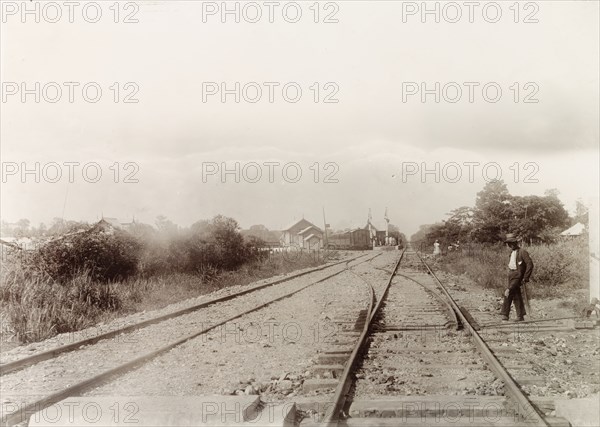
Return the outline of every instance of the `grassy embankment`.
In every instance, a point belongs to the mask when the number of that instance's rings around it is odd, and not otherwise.
[[[57,281],[41,275],[32,274],[19,257],[3,260],[0,275],[0,341],[34,342],[50,338],[61,333],[75,331],[131,313],[161,308],[169,304],[212,292],[230,286],[245,285],[262,279],[321,264],[312,256],[305,255],[291,260],[280,254],[245,264],[233,271],[219,271],[209,275],[178,273],[159,274],[149,277],[135,275],[124,280],[102,283],[93,280],[87,272],[80,273],[67,280]]]
[[[528,287],[531,298],[547,299],[552,298],[564,298],[564,307],[571,305],[575,308],[586,303],[588,295],[589,276],[588,243],[584,236],[573,240],[563,241],[549,245],[533,245],[525,248],[530,254],[534,263],[534,271]],[[438,268],[455,275],[465,275],[483,288],[495,289],[496,295],[501,296],[506,288],[506,267],[508,260],[509,251],[505,245],[474,246],[443,256],[438,264]]]

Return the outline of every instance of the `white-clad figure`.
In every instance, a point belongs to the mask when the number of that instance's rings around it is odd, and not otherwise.
[[[440,244],[438,240],[436,240],[434,244],[434,248],[433,255],[436,255],[434,256],[440,255]]]

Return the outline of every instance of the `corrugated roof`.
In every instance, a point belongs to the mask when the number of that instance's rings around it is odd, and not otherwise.
[[[287,231],[291,229],[300,223],[304,221],[309,222],[307,223],[312,224],[311,222],[303,218],[301,219],[296,221],[292,224],[286,228],[281,231]]]
[[[560,234],[562,236],[577,236],[582,234],[585,229],[585,226],[581,223],[577,223],[574,225]]]
[[[315,234],[311,234],[303,239],[306,241],[310,241],[309,240],[314,237],[320,240],[321,240],[321,237]]]
[[[310,226],[304,229],[297,233],[298,235],[302,235],[309,231],[309,230],[314,228],[315,229],[319,231],[322,231],[319,228],[313,225]]]

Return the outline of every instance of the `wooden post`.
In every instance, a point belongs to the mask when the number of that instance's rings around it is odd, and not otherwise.
[[[597,197],[593,197],[590,201],[588,211],[588,219],[589,257],[589,298],[590,302],[594,298],[600,298],[600,241],[599,237],[600,229],[599,219],[600,215],[599,203],[600,199]]]
[[[326,221],[324,206],[322,207],[324,226],[324,236],[323,241],[325,245],[326,248],[328,245],[327,227],[328,225]]]

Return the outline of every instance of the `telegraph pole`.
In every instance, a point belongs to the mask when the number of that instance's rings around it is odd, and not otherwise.
[[[384,218],[386,222],[386,246],[389,242],[389,223],[390,221],[388,215],[388,209],[386,206],[385,211]]]
[[[324,206],[322,207],[324,226],[324,237],[325,249],[329,248],[328,247],[328,243],[327,230],[328,225],[326,221]]]

